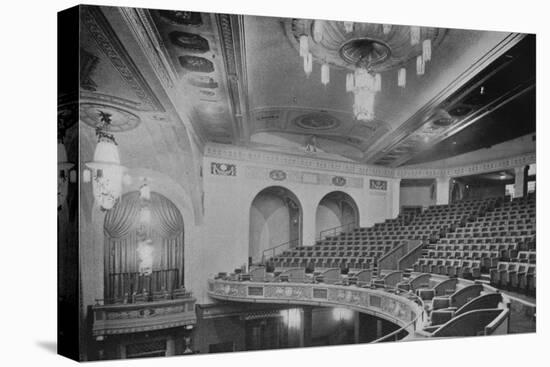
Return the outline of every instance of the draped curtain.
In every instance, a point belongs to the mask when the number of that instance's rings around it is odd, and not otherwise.
[[[155,192],[151,192],[151,199],[145,202],[140,197],[139,192],[132,192],[122,196],[120,202],[106,214],[104,228],[106,251],[106,283],[105,287],[107,299],[120,298],[133,293],[149,292],[157,292],[163,290],[169,291],[184,284],[183,273],[184,255],[183,251],[184,239],[184,225],[182,216],[178,209],[169,199]],[[143,239],[143,229],[145,229],[145,238],[150,239],[153,250],[153,263],[151,275],[144,275],[139,273],[139,262],[138,245]],[[140,211],[145,204],[151,212],[150,225],[140,230]]]

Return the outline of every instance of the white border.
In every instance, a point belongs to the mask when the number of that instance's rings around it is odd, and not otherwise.
[[[56,56],[56,11],[75,5],[74,1],[56,0],[52,1],[10,1],[3,4],[2,31],[2,82],[0,86],[3,96],[2,115],[2,210],[3,216],[1,252],[3,280],[1,290],[2,326],[0,363],[7,366],[16,365],[62,366],[74,364],[52,352],[56,337],[56,259],[55,176]],[[87,3],[240,13],[338,19],[465,28],[500,30],[537,33],[537,83],[538,159],[537,166],[539,222],[539,264],[549,264],[545,247],[548,237],[543,225],[548,217],[541,209],[548,206],[546,158],[549,144],[544,144],[548,129],[548,113],[542,115],[550,97],[547,92],[549,73],[541,67],[550,65],[548,54],[550,33],[545,2],[538,0],[508,1],[500,0],[420,1],[402,0],[380,1],[336,1],[332,2],[284,0],[269,1],[219,0],[201,1],[155,0],[91,1]],[[546,279],[545,266],[539,266],[538,333],[533,335],[460,339],[391,344],[318,348],[225,354],[114,362],[116,366],[150,365],[169,366],[283,366],[287,365],[318,366],[366,365],[403,366],[439,364],[462,367],[466,365],[532,366],[544,364],[548,344],[548,319],[545,313],[549,291],[543,287]]]

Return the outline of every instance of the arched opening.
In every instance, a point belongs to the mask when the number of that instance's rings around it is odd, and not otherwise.
[[[333,229],[337,231],[346,230],[345,226],[349,225],[351,227],[357,226],[359,223],[359,211],[357,205],[351,196],[341,191],[335,191],[324,196],[319,203],[316,212],[316,233],[320,234],[321,232]],[[332,235],[337,233],[331,233]]]
[[[145,194],[138,191],[133,191],[122,196],[119,203],[106,214],[104,224],[105,248],[105,303],[132,302],[138,300],[146,300],[153,299],[158,295],[166,295],[184,287],[184,224],[182,215],[174,203],[159,193],[152,192]]]
[[[298,198],[290,191],[284,187],[272,186],[265,189],[258,193],[252,202],[250,210],[249,257],[253,263],[260,262],[264,251],[289,242],[293,241],[290,247],[301,245],[302,221],[302,209]]]

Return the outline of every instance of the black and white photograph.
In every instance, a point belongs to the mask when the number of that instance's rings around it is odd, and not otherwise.
[[[536,34],[302,18],[274,17],[126,7],[82,5],[59,13],[58,61],[58,217],[59,314],[59,353],[81,361],[139,358],[353,344],[368,344],[536,332],[537,254],[536,227]]]
[[[2,365],[62,366],[85,361],[113,365],[269,366],[428,365],[536,366],[543,358],[547,323],[544,281],[547,193],[545,154],[548,35],[543,6],[532,2],[441,2],[433,1],[347,2],[146,1],[92,1],[89,5],[58,0],[49,4],[11,4],[5,9],[3,68],[6,73],[3,154],[4,208],[2,315]]]

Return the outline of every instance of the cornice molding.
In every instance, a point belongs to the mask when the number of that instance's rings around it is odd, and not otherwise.
[[[166,56],[165,48],[161,41],[161,37],[153,24],[153,22],[147,10],[138,8],[119,7],[118,9],[126,23],[132,31],[136,39],[148,60],[158,78],[166,89],[173,89],[177,78],[172,65]]]
[[[206,157],[237,160],[241,161],[261,163],[282,166],[333,172],[337,172],[364,176],[385,177],[389,178],[393,177],[393,169],[380,166],[371,166],[352,162],[348,162],[295,155],[294,154],[269,152],[238,147],[233,147],[210,143],[205,146],[204,155]]]
[[[522,155],[512,157],[475,163],[442,169],[412,168],[403,168],[395,169],[395,176],[401,178],[427,178],[450,177],[456,177],[491,172],[500,170],[511,169],[520,166],[525,166],[536,162],[536,153],[529,153]]]
[[[149,107],[152,111],[165,112],[164,108],[137,67],[134,63],[123,45],[113,30],[99,7],[95,6],[82,6],[81,17],[81,21],[106,57],[109,59],[122,78],[127,84],[136,94],[144,105]]]
[[[201,131],[200,126],[195,126],[188,112],[182,113],[174,102],[180,99],[177,84],[179,79],[175,68],[168,56],[168,52],[157,29],[150,13],[148,9],[119,7],[118,10],[123,21],[129,29],[148,61],[150,65],[165,91],[178,116],[182,120],[187,120],[182,122],[189,131],[189,137],[194,140],[197,145],[202,148],[206,142],[204,135]]]
[[[226,82],[230,103],[233,120],[233,124],[234,142],[239,145],[248,142],[249,138],[248,123],[249,125],[248,88],[246,62],[246,56],[243,15],[217,14],[215,16],[220,38],[220,46],[224,62]]]
[[[204,157],[209,158],[214,158],[267,164],[275,166],[290,167],[305,169],[357,175],[400,179],[454,177],[490,172],[528,165],[536,162],[536,153],[530,153],[517,156],[441,169],[419,168],[392,168],[319,158],[307,157],[286,153],[269,152],[239,147],[208,143],[204,149]]]

